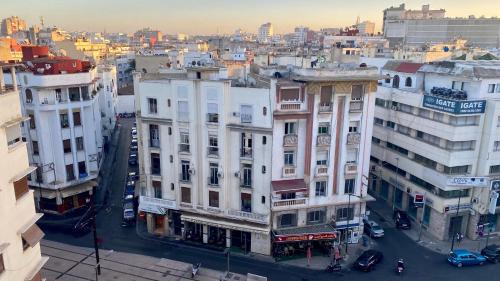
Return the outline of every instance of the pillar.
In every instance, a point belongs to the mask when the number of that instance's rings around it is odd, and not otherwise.
[[[5,83],[3,73],[3,68],[0,67],[0,93],[5,86]]]
[[[17,91],[18,90],[17,85],[17,80],[16,76],[15,67],[13,66],[11,66],[10,69],[14,91]]]
[[[147,229],[148,233],[153,233],[154,231],[154,223],[155,223],[153,219],[153,215],[149,213],[147,213],[146,216],[146,221]]]
[[[226,229],[226,246],[227,248],[231,247],[231,231],[230,229]]]
[[[204,224],[202,225],[203,237],[203,243],[206,244],[208,243],[208,225]]]

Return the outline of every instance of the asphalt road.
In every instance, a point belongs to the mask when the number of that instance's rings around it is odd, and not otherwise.
[[[279,263],[262,261],[254,258],[232,255],[231,260],[231,271],[245,274],[249,272],[265,276],[272,280],[296,281],[337,280],[345,280],[349,281],[362,280],[380,281],[403,280],[413,281],[420,280],[447,280],[460,281],[483,280],[500,280],[500,265],[487,264],[483,266],[462,268],[458,269],[447,264],[445,256],[438,254],[420,246],[410,239],[400,231],[386,223],[381,223],[385,230],[385,237],[376,241],[376,248],[382,251],[385,259],[378,265],[374,271],[367,273],[345,269],[340,273],[329,274],[325,272],[293,267]],[[112,180],[110,186],[110,207],[102,210],[98,216],[98,235],[102,241],[101,248],[167,258],[191,263],[202,262],[202,266],[224,271],[226,267],[226,259],[222,253],[206,249],[194,247],[177,242],[165,242],[154,240],[147,240],[138,236],[134,227],[122,227],[122,197],[128,166],[128,150],[130,139],[130,129],[133,119],[123,119],[119,121],[122,125],[116,160],[111,172]],[[70,235],[55,232],[51,230],[46,230],[46,239],[79,246],[92,247],[92,236],[88,235],[77,238]],[[396,276],[394,269],[398,258],[404,258],[407,269],[402,276]]]

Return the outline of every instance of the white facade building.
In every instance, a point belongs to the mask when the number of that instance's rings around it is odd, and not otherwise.
[[[360,35],[374,35],[375,33],[375,23],[373,22],[368,21],[364,21],[360,23],[357,26]]]
[[[106,148],[109,141],[110,141],[116,125],[116,119],[118,98],[117,81],[117,73],[116,66],[110,65],[99,65],[97,68],[97,75],[99,79],[97,97],[99,101],[101,116],[102,133],[104,140],[104,145]]]
[[[261,43],[270,43],[272,38],[274,34],[274,31],[272,23],[269,22],[264,24],[259,27],[257,37],[257,41]]]
[[[499,178],[500,168],[500,131],[499,127],[500,105],[500,64],[496,62],[464,62],[454,61],[423,64],[390,61],[382,69],[382,74],[388,74],[391,78],[384,81],[377,94],[373,135],[371,176],[370,187],[372,192],[395,208],[406,210],[415,221],[422,221],[424,227],[429,233],[442,240],[446,240],[458,233],[462,233],[473,239],[477,237],[477,227],[489,221],[493,232],[498,232],[498,207],[496,213],[488,216],[490,186]],[[423,195],[425,199],[425,208],[416,208],[414,202],[415,195]]]
[[[40,270],[47,261],[48,257],[42,257],[39,243],[44,235],[36,224],[41,215],[36,213],[33,201],[33,191],[28,188],[27,175],[35,169],[29,166],[26,144],[22,139],[21,130],[21,124],[26,118],[22,117],[17,86],[5,86],[3,69],[9,67],[12,75],[10,81],[15,80],[15,66],[3,65],[0,69],[0,104],[2,108],[0,112],[0,156],[2,160],[0,164],[0,194],[0,281],[24,280],[41,281]]]

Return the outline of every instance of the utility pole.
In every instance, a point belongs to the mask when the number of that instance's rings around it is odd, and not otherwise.
[[[349,235],[349,231],[350,213],[350,203],[351,193],[349,193],[348,196],[347,221],[345,236],[346,236],[345,242],[346,244],[345,248],[346,256],[348,253]]]
[[[455,225],[453,225],[452,241],[451,244],[450,252],[453,251],[454,247],[455,239],[456,235],[455,230]],[[462,190],[460,190],[459,195],[457,208],[456,212],[455,217],[458,217],[459,210],[460,208],[460,204],[462,192]]]
[[[421,237],[423,228],[423,221],[425,216],[426,200],[426,195],[424,192],[424,197],[423,204],[422,208],[423,208],[422,216],[420,222],[420,226],[418,238],[417,242],[419,242],[421,241]]]
[[[392,201],[392,206],[393,212],[395,211],[395,207],[396,191],[398,188],[399,184],[398,180],[399,166],[399,157],[396,157],[396,175],[394,189]]]
[[[100,263],[99,254],[98,240],[96,226],[96,218],[97,214],[95,206],[96,196],[96,191],[94,188],[94,191],[91,204],[92,211],[92,220],[93,238],[94,246],[96,261],[96,281],[98,281],[98,277],[101,273]]]

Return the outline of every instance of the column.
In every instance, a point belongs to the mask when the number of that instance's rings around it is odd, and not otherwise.
[[[202,225],[203,237],[203,243],[206,244],[208,243],[208,225],[204,224]]]
[[[230,229],[226,229],[226,246],[227,248],[231,247],[231,231]]]
[[[17,85],[17,80],[16,76],[15,67],[13,66],[11,66],[10,69],[14,91],[17,91],[18,90]]]

